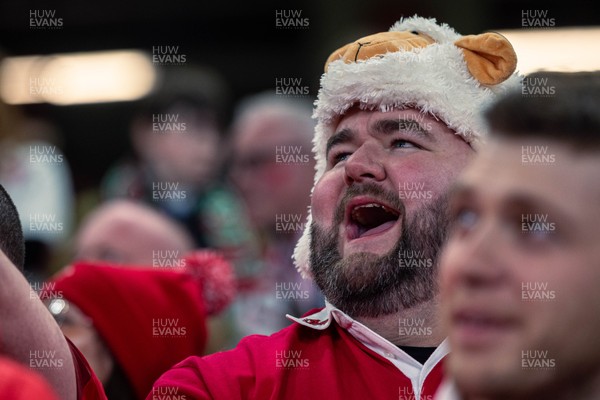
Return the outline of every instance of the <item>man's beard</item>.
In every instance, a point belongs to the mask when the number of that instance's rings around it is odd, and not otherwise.
[[[405,209],[397,194],[385,190],[374,184],[366,184],[348,189],[337,210],[332,228],[328,231],[321,228],[313,221],[311,228],[311,271],[315,281],[329,302],[352,317],[375,317],[395,313],[433,299],[437,292],[437,262],[440,249],[446,238],[449,221],[447,215],[447,196],[443,195],[421,207],[409,221],[405,213]],[[396,246],[388,253],[380,256],[367,252],[363,252],[352,254],[342,259],[338,249],[339,228],[344,219],[344,211],[349,200],[361,194],[367,194],[383,200],[388,204],[401,211],[402,231]]]

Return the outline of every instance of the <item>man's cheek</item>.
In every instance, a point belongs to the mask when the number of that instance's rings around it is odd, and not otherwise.
[[[442,247],[439,260],[439,271],[438,280],[440,287],[440,293],[443,298],[449,300],[453,293],[453,288],[457,273],[456,262],[456,246],[454,237],[450,236],[444,247]]]
[[[405,159],[400,163],[396,163],[390,170],[390,177],[394,185],[394,189],[400,198],[405,204],[409,204],[413,203],[417,205],[436,199],[441,194],[446,192],[454,182],[460,170],[454,167],[447,162],[443,162],[427,156],[419,154],[409,159]]]
[[[321,226],[331,223],[337,204],[336,188],[332,184],[328,184],[328,180],[321,179],[315,187],[311,199],[311,210],[314,220],[319,222]]]

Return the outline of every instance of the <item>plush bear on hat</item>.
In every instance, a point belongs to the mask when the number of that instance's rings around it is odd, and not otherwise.
[[[484,85],[493,85],[503,82],[515,71],[517,60],[516,55],[510,43],[501,34],[491,33],[464,36],[454,41],[454,45],[461,49],[468,69],[472,76]],[[437,42],[433,38],[416,30],[409,31],[396,31],[384,32],[364,37],[342,47],[331,54],[326,63],[325,71],[331,62],[341,59],[346,63],[362,61],[377,57],[381,57],[390,52],[408,51],[429,46]]]

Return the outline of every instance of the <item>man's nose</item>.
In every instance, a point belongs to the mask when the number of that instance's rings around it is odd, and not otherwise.
[[[350,185],[353,183],[361,183],[368,180],[381,181],[386,178],[386,171],[380,159],[380,153],[377,148],[377,144],[365,143],[352,153],[346,161],[344,166],[345,172],[345,184]]]

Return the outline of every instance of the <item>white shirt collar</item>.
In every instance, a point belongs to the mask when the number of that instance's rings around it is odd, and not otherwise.
[[[433,369],[449,352],[449,347],[446,339],[441,343],[424,364],[420,363],[398,347],[363,324],[353,319],[342,311],[326,301],[325,308],[313,314],[300,318],[298,318],[288,315],[286,317],[304,326],[317,330],[324,330],[328,328],[334,319],[338,325],[349,332],[353,337],[373,351],[390,361],[394,365],[407,377],[411,380],[413,387],[413,392],[416,399],[420,398],[421,389],[426,378]]]

